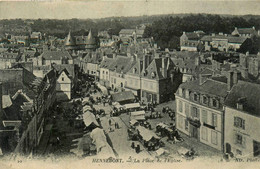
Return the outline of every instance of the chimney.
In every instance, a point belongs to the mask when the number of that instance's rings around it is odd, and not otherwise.
[[[130,56],[131,58],[132,63],[133,62],[136,61],[137,56],[136,55],[135,53],[134,55]]]
[[[140,76],[143,69],[143,62],[144,64],[143,60],[142,60],[138,58],[137,58],[139,65],[139,74]]]
[[[162,61],[162,63],[161,72],[164,78],[166,78],[167,74],[167,72],[165,62],[167,62],[167,61],[163,56]]]
[[[233,85],[237,84],[239,79],[240,81],[241,79],[241,72],[240,72],[236,70],[235,70],[233,74]]]
[[[241,68],[241,75],[244,79],[248,79],[248,69],[246,68]]]
[[[239,110],[243,110],[244,106],[245,101],[246,103],[246,98],[244,97],[242,97],[238,99],[237,102],[237,109]]]
[[[247,51],[246,54],[246,56],[249,56],[249,51]]]
[[[254,25],[252,28],[255,30],[255,29]]]
[[[104,61],[107,57],[108,56],[104,55],[103,56],[102,60]]]
[[[113,59],[116,59],[117,54],[115,53],[113,53]]]
[[[233,85],[233,74],[234,72],[233,71],[229,71],[228,73],[227,82],[228,87],[228,91],[230,91]]]
[[[200,65],[200,57],[196,57],[195,60],[195,65],[198,66]]]
[[[143,71],[145,71],[145,69],[146,69],[148,65],[147,64],[147,55],[144,55],[143,60]]]
[[[209,75],[205,75],[199,74],[199,85],[201,85],[208,79]]]

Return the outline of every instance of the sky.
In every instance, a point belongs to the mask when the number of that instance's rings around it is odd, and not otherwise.
[[[15,19],[13,18],[32,19],[44,18],[53,19],[69,19],[73,18],[84,19],[90,18],[91,19],[102,18],[114,16],[140,16],[144,15],[167,14],[190,13],[199,13],[222,14],[226,14],[243,15],[247,14],[260,15],[260,0],[251,1],[243,0],[172,0],[65,0],[48,0],[46,1],[42,0],[38,1],[20,0],[15,0],[4,1],[0,0],[0,19]]]

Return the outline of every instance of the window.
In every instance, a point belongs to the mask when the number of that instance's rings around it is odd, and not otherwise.
[[[245,129],[245,120],[239,117],[234,117],[234,126],[238,128]]]
[[[207,111],[206,110],[202,110],[202,122],[207,123]]]
[[[189,104],[187,103],[185,103],[185,112],[186,116],[189,116]]]
[[[194,107],[192,109],[192,114],[193,118],[198,118],[199,120],[199,115],[198,108]]]
[[[186,90],[185,98],[189,99],[190,91],[188,90]]]
[[[236,153],[239,155],[242,155],[242,151],[238,149],[236,149]]]
[[[182,96],[183,96],[183,92],[182,88],[179,88],[179,95]]]
[[[212,114],[212,126],[217,127],[217,115],[213,113]]]
[[[188,131],[188,121],[189,120],[185,119],[185,130]]]
[[[198,94],[194,94],[194,99],[193,97],[194,101],[198,101]]]
[[[203,96],[203,100],[202,98],[203,102],[203,104],[207,104],[207,97],[205,96]]]
[[[202,139],[206,141],[208,141],[207,130],[207,128],[203,127],[202,128]]]
[[[105,74],[104,70],[103,73],[104,74]]]
[[[235,144],[237,144],[242,145],[243,143],[243,139],[242,135],[241,135],[237,133],[235,135]]]
[[[217,107],[216,108],[218,107],[218,103],[216,99],[213,99],[212,102],[213,107]]]
[[[114,84],[116,84],[116,78],[114,78]]]
[[[183,106],[182,101],[179,100],[179,112],[182,112],[183,110]]]
[[[212,144],[218,145],[217,144],[217,132],[212,130],[211,135],[211,140]]]
[[[151,75],[152,78],[155,78],[155,72],[152,72]]]
[[[62,81],[64,81],[64,77],[62,77]]]

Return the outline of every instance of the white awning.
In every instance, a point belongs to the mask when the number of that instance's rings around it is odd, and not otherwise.
[[[131,116],[145,116],[145,111],[137,111],[135,112],[131,112]]]
[[[140,107],[140,103],[133,103],[129,104],[126,104],[124,105],[125,109],[135,108],[139,108]]]

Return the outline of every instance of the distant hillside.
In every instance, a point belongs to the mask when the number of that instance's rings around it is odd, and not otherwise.
[[[79,35],[86,34],[91,28],[95,36],[98,31],[105,30],[109,29],[111,34],[118,34],[121,29],[126,28],[134,28],[141,24],[153,25],[153,28],[157,23],[162,22],[167,22],[175,24],[174,29],[179,29],[173,34],[171,33],[171,29],[167,36],[172,35],[179,36],[182,31],[191,31],[196,28],[207,31],[219,31],[228,32],[236,25],[240,26],[237,22],[243,21],[241,26],[249,26],[254,25],[259,29],[259,25],[260,15],[247,15],[241,16],[225,15],[191,14],[170,14],[166,15],[139,16],[133,17],[113,17],[98,19],[68,19],[70,20],[40,19],[35,20],[29,19],[25,20],[21,19],[4,20],[0,20],[0,34],[9,33],[17,35],[21,35],[28,34],[32,31],[39,31],[48,35],[53,35],[62,38],[64,38],[70,30],[75,35]],[[230,26],[225,26],[221,23],[214,28],[212,26],[208,27],[209,25],[213,25],[219,22],[224,22],[225,24],[230,22],[230,18],[235,18],[237,24],[227,24]],[[176,18],[183,24],[175,23],[164,18]],[[197,26],[196,20],[198,20],[201,26],[201,27]],[[146,34],[154,36],[154,34]],[[206,16],[209,20],[205,19]],[[177,25],[180,28],[176,28]],[[205,20],[206,24],[203,23]]]

